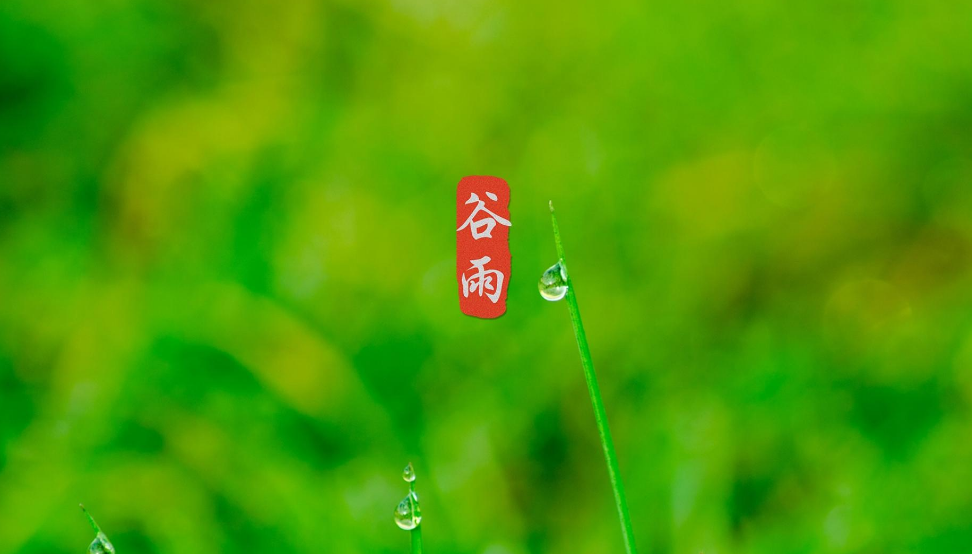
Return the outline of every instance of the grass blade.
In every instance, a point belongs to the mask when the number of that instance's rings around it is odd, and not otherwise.
[[[423,549],[422,546],[422,526],[420,522],[415,528],[410,531],[411,543],[411,550],[412,554],[422,554]],[[409,483],[411,493],[415,493],[415,483],[414,480]]]
[[[610,481],[614,494],[618,514],[621,524],[625,547],[628,554],[636,554],[633,530],[616,454],[597,380],[588,343],[580,314],[574,286],[570,272],[565,260],[565,255],[555,212],[551,201],[550,207],[553,231],[558,255],[567,275],[567,288],[566,299],[580,355],[585,377],[604,454]]]

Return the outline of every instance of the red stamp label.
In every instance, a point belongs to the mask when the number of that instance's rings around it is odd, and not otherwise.
[[[457,255],[456,268],[460,308],[463,314],[483,318],[495,318],[505,314],[508,283],[511,269],[511,256],[509,248],[509,229],[511,225],[509,209],[510,190],[506,181],[500,178],[488,176],[470,176],[462,178],[457,187]]]

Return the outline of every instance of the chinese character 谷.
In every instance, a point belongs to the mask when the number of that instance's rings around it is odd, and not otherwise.
[[[466,205],[475,203],[476,206],[470,215],[460,228],[456,229],[459,231],[469,226],[474,239],[477,240],[483,237],[491,238],[491,231],[495,226],[497,222],[508,227],[511,226],[510,221],[494,213],[485,207],[485,202],[481,200],[476,193],[471,193],[469,198],[465,203]],[[485,193],[490,200],[497,201],[497,195],[490,192]],[[489,215],[475,221],[475,218],[480,211],[484,212]]]
[[[502,272],[497,270],[486,270],[485,267],[491,260],[490,256],[485,256],[475,260],[469,260],[473,264],[467,269],[475,269],[477,270],[471,277],[467,278],[465,273],[462,274],[463,295],[468,298],[470,293],[477,294],[481,296],[485,295],[492,303],[496,303],[502,291],[502,287],[504,276]],[[493,281],[495,276],[495,284]],[[493,291],[492,293],[485,291]]]

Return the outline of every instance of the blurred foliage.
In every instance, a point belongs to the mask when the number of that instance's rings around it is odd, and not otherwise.
[[[535,281],[555,259],[546,202],[556,202],[643,553],[967,552],[972,548],[972,3],[878,0],[537,3],[508,0],[77,1],[7,0],[0,4],[0,553],[79,553],[92,538],[76,503],[85,501],[121,553],[308,552],[405,552],[409,538],[392,523],[392,511],[406,490],[399,473],[407,460],[416,462],[429,553],[619,552],[622,541],[565,305],[545,303]],[[513,273],[507,315],[492,322],[463,317],[456,300],[453,229],[455,184],[467,174],[501,175],[511,183]]]

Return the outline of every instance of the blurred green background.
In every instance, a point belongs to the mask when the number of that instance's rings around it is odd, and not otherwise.
[[[972,542],[972,3],[935,0],[560,2],[406,0],[322,1],[4,0],[0,10],[0,553],[80,553],[93,537],[76,504],[84,501],[122,554],[246,552],[407,552],[409,537],[392,523],[392,511],[407,489],[399,474],[409,459],[417,466],[428,553],[619,553],[622,539],[565,304],[542,301],[535,281],[556,260],[546,201],[554,200],[616,443],[642,553],[969,552]],[[513,270],[506,316],[487,322],[460,315],[454,269],[455,183],[469,173],[502,176],[511,184]]]

